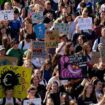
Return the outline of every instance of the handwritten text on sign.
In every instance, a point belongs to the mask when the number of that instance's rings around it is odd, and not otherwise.
[[[7,20],[13,20],[14,18],[14,14],[13,10],[0,10],[0,21]]]
[[[34,45],[33,57],[45,57],[46,56],[45,47],[45,42],[41,41],[36,41],[35,40]]]
[[[51,31],[47,31],[46,34],[46,39],[45,37],[46,43],[45,41],[46,45],[46,48],[56,48],[58,46],[59,36],[59,32],[55,30]]]
[[[92,18],[90,17],[86,18],[79,18],[78,21],[78,26],[80,30],[83,30],[92,29]]]
[[[59,60],[59,65],[60,75],[60,79],[64,79],[77,78],[82,78],[87,76],[87,71],[86,67],[87,69],[86,61],[86,57],[81,55],[74,55],[70,56],[61,56]]]
[[[43,39],[45,36],[45,32],[46,28],[44,24],[40,23],[42,24],[38,24],[34,26],[34,30],[36,35],[36,38],[41,39]]]
[[[1,77],[0,84],[0,98],[3,98],[4,94],[3,90],[3,86],[7,87],[5,86],[11,86],[9,85],[13,86],[15,82],[14,93],[14,97],[21,98],[23,99],[24,98],[28,95],[27,94],[26,92],[30,85],[31,78],[31,74],[32,70],[28,68],[16,66],[11,66],[5,65],[7,66],[1,66],[0,69],[0,79]]]

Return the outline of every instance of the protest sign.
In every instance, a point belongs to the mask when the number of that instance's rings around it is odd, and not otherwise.
[[[32,70],[28,68],[16,66],[11,66],[7,65],[5,66],[1,66],[0,69],[0,98],[3,98],[4,94],[3,89],[5,87],[14,87],[14,97],[18,98],[22,98],[22,99],[26,97],[27,96],[27,92],[26,92],[27,90],[30,86],[31,76]]]
[[[0,57],[0,66],[7,65],[17,65],[18,59],[14,57],[13,57],[3,56],[5,57]]]
[[[23,105],[41,105],[41,98],[36,98],[34,99],[24,100]]]
[[[56,30],[52,30],[54,31],[48,31],[46,32],[46,36],[45,40],[46,48],[56,48],[58,46],[59,36],[59,32]]]
[[[54,30],[58,30],[60,34],[61,33],[66,34],[68,33],[68,24],[64,23],[55,23],[54,28]]]
[[[45,38],[45,31],[46,29],[44,24],[38,24],[34,26],[34,31],[36,35],[37,40],[38,39],[42,39]]]
[[[87,66],[86,61],[87,61],[85,56],[81,55],[74,55],[70,56],[61,56],[59,60],[59,65],[60,79],[67,79],[74,78],[72,79],[76,78],[80,78],[87,77]]]
[[[33,57],[40,57],[44,58],[46,55],[45,42],[43,41],[35,41],[33,44],[34,48],[33,53]]]
[[[7,20],[14,20],[14,11],[12,10],[0,10],[0,21]]]
[[[83,30],[92,29],[92,18],[90,17],[86,18],[79,18],[78,21],[78,26],[80,30]]]
[[[39,23],[43,22],[44,17],[43,16],[43,11],[39,11],[41,12],[33,12],[32,15],[32,23],[34,24],[35,23]]]

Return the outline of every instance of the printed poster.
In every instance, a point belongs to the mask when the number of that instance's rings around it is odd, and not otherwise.
[[[46,34],[45,42],[46,44],[46,48],[56,48],[58,46],[59,38],[59,31],[55,30],[51,31],[47,31]]]
[[[5,66],[1,66],[0,69],[0,98],[3,98],[4,95],[3,90],[4,87],[14,87],[14,97],[18,98],[22,98],[22,99],[26,97],[27,95],[27,90],[30,86],[30,85],[32,70],[28,68],[17,66],[11,66],[7,65]]]
[[[85,56],[79,55],[73,55],[71,56],[61,56],[59,60],[59,67],[60,79],[75,79],[80,78],[87,77],[87,60]]]
[[[0,10],[0,21],[7,20],[14,20],[14,11],[12,10]]]
[[[45,37],[45,32],[46,28],[44,24],[40,23],[42,24],[38,24],[34,26],[34,31],[36,35],[36,38],[39,39],[44,39]]]

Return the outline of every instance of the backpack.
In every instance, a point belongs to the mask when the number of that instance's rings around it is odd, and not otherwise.
[[[100,37],[96,40],[98,40],[98,45],[100,42]],[[99,51],[98,48],[97,46],[97,51]]]
[[[6,98],[4,96],[2,105],[5,105],[6,101]],[[18,105],[16,103],[16,98],[13,97],[13,101],[14,105]]]
[[[21,50],[23,50],[23,48],[25,44],[24,39],[22,42]]]

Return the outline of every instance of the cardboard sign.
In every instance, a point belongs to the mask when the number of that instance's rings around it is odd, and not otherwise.
[[[40,41],[36,41],[32,44],[34,44],[33,57],[39,57],[44,58],[46,56],[45,43],[46,42]]]
[[[14,20],[14,11],[12,10],[0,10],[0,21],[7,20]]]
[[[34,26],[34,31],[36,35],[37,40],[38,39],[42,39],[45,38],[45,31],[46,29],[44,24],[38,24]]]
[[[45,42],[46,44],[46,48],[56,48],[58,46],[59,36],[59,32],[55,30],[51,31],[47,31],[46,34]]]
[[[34,98],[36,99],[25,100],[23,101],[23,105],[28,105],[32,104],[33,105],[41,105],[41,98]]]
[[[43,11],[39,11],[41,12],[38,12],[34,13],[36,12],[32,13],[32,23],[39,23],[43,22],[44,16],[43,15]]]
[[[17,65],[18,59],[14,57],[10,57],[6,56],[4,57],[0,57],[0,66],[7,65]]]
[[[22,99],[26,97],[27,95],[27,90],[30,86],[31,76],[32,70],[28,68],[16,66],[10,66],[6,65],[8,66],[1,66],[0,69],[0,98],[3,98],[4,94],[3,89],[3,87],[14,87],[14,97],[18,98],[22,98]]]
[[[83,30],[92,29],[92,18],[90,17],[86,18],[79,18],[78,21],[78,26],[80,30]]]
[[[72,78],[72,79],[76,78],[80,78],[87,77],[87,63],[86,65],[87,60],[85,56],[79,55],[74,55],[70,56],[61,56],[59,60],[59,65],[60,79],[68,79]]]
[[[67,34],[68,32],[68,24],[64,23],[55,23],[54,28],[54,30],[58,30],[60,34],[61,33]]]

